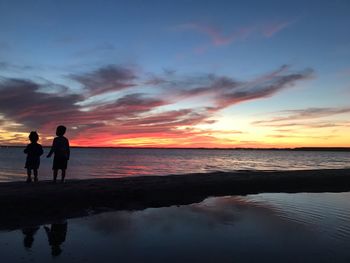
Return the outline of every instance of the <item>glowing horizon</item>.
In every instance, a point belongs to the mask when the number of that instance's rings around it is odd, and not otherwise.
[[[101,5],[93,1],[72,3],[64,1],[56,2],[39,1],[35,4],[7,2],[0,4],[0,29],[3,34],[0,47],[0,145],[23,145],[28,143],[28,133],[33,130],[38,131],[42,145],[50,145],[57,125],[67,125],[67,135],[72,146],[218,148],[250,147],[257,148],[330,147],[350,147],[350,51],[350,37],[345,31],[344,23],[350,24],[350,4],[342,0],[330,7],[326,0],[315,7],[295,0],[280,6],[271,1],[263,3],[255,1],[255,11],[245,2],[238,3],[209,1],[205,5],[200,1],[186,2],[154,1],[154,5],[107,2]],[[92,22],[91,17],[100,18]]]

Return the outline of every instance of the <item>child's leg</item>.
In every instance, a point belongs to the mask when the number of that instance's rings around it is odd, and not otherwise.
[[[33,181],[31,179],[31,169],[27,168],[27,180],[25,181],[29,182]]]
[[[38,182],[38,170],[37,169],[33,169],[34,178],[34,182]]]
[[[53,171],[53,182],[55,183],[57,178],[58,170],[56,169],[54,170]]]
[[[63,183],[65,178],[66,172],[66,170],[64,169],[62,169],[62,175],[61,180]]]

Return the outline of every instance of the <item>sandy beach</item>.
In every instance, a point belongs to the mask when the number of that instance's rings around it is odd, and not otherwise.
[[[153,207],[159,207],[175,205],[182,205],[199,202],[210,196],[241,195],[261,193],[270,193],[283,192],[287,193],[306,192],[342,192],[350,190],[350,169],[330,169],[328,170],[276,171],[217,172],[213,173],[160,176],[147,176],[112,179],[68,180],[63,184],[59,183],[54,184],[50,181],[42,181],[38,183],[10,182],[0,184],[0,206],[1,214],[0,221],[1,229],[9,229],[25,225],[40,224],[63,218],[71,218],[111,210],[138,210]]]

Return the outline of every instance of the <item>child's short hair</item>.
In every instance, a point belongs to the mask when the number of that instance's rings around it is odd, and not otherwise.
[[[62,125],[61,125],[57,127],[56,131],[56,135],[59,136],[63,136],[64,135],[66,131],[66,127]]]
[[[29,140],[33,143],[38,141],[39,140],[39,136],[37,132],[35,131],[31,131],[29,135]]]

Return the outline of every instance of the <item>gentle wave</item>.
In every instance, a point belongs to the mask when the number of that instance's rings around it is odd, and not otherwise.
[[[177,149],[114,149],[104,148],[100,149],[92,148],[73,148],[68,168],[68,178],[81,179],[104,177],[118,177],[148,175],[160,175],[179,174],[203,172],[249,170],[290,170],[313,169],[348,168],[350,163],[350,152],[332,152],[290,151],[229,150]],[[25,175],[24,165],[25,157],[21,148],[0,148],[0,181],[7,181],[22,179]],[[51,179],[51,172],[52,159],[41,158],[41,165],[39,173],[39,178],[44,179]],[[45,149],[46,153],[49,149]]]
[[[310,231],[319,232],[322,228],[322,234],[327,235],[335,241],[342,241],[350,239],[350,192],[338,194],[334,193],[309,193],[287,194],[264,194],[249,196],[248,200],[255,203],[266,206],[267,205],[273,210],[275,214],[286,221],[295,223],[307,227]]]

